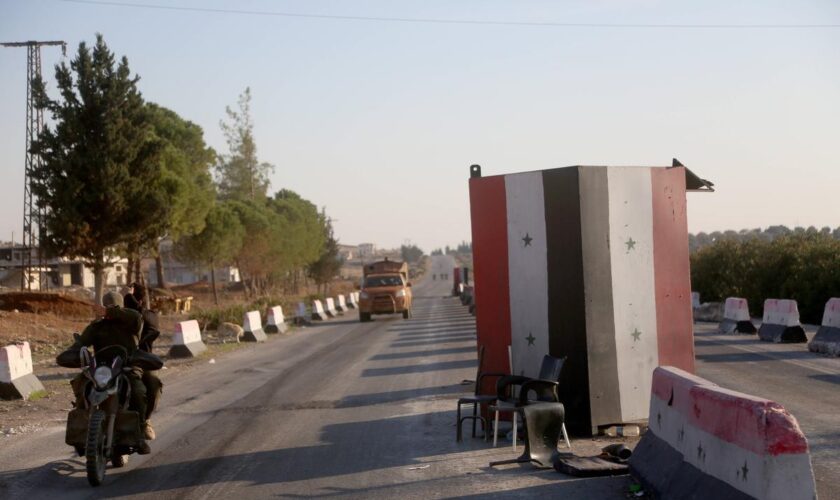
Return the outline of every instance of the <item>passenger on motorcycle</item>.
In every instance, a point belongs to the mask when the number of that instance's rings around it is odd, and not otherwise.
[[[143,318],[143,325],[138,346],[140,350],[150,353],[153,353],[153,344],[160,334],[158,313],[148,308],[145,299],[145,287],[138,283],[132,283],[128,288],[128,292],[124,297],[125,308],[139,312]],[[151,415],[156,409],[162,393],[163,384],[157,376],[156,371],[144,370],[142,374],[142,380],[146,389],[147,411],[144,417],[146,421],[143,429],[146,440],[155,440],[155,433],[150,421]]]

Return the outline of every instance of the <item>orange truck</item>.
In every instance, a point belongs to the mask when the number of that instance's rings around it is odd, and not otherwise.
[[[407,319],[411,317],[412,307],[412,297],[411,284],[408,280],[408,264],[400,261],[391,261],[387,259],[367,264],[363,268],[363,277],[359,295],[359,317],[361,322],[370,321],[373,314],[402,314],[403,318]]]

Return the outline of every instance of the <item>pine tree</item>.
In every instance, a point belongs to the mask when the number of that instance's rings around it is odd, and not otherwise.
[[[42,244],[49,252],[62,256],[81,258],[94,268],[95,280],[95,297],[98,302],[102,295],[104,272],[116,247],[140,240],[149,229],[167,216],[168,212],[159,159],[163,145],[156,138],[147,119],[141,94],[137,88],[138,76],[131,76],[127,59],[123,57],[118,64],[101,35],[97,35],[93,50],[82,41],[69,67],[64,63],[56,66],[55,73],[60,98],[49,98],[42,81],[35,84],[36,105],[51,113],[55,128],[45,127],[31,148],[43,161],[32,170],[33,191],[46,213],[44,221],[46,232],[42,237]]]

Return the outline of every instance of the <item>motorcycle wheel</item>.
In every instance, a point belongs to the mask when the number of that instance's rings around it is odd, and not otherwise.
[[[115,452],[111,459],[111,464],[112,462],[113,467],[118,468],[124,467],[128,463],[129,455],[125,454],[119,454]]]
[[[100,486],[104,480],[106,464],[105,449],[105,411],[97,410],[90,417],[85,454],[86,458],[86,467],[88,483],[92,486]]]

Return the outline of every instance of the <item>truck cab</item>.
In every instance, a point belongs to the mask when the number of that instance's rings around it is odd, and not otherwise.
[[[411,318],[412,302],[411,284],[408,280],[408,265],[404,262],[386,260],[380,261],[365,265],[363,271],[363,278],[360,286],[359,301],[359,316],[361,322],[370,321],[373,314],[401,314],[406,319]]]

